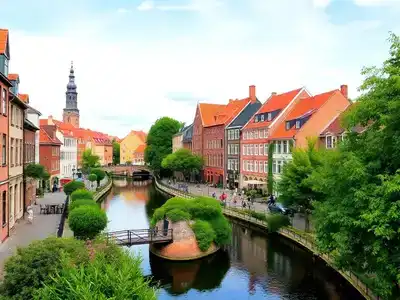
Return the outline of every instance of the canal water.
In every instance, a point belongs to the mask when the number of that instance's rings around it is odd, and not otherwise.
[[[142,266],[144,275],[150,276],[153,282],[160,285],[159,299],[216,299],[220,300],[253,299],[350,299],[355,300],[364,298],[345,280],[321,261],[313,259],[311,254],[282,237],[272,235],[268,236],[257,228],[250,228],[245,224],[232,222],[233,232],[231,244],[214,255],[198,261],[181,263],[164,261],[149,253],[149,245],[134,246],[129,249],[134,253],[142,255]],[[123,179],[114,179],[113,189],[101,204],[106,211],[109,219],[108,231],[128,229],[144,229],[149,227],[149,221],[154,210],[165,202],[167,198],[156,190],[151,182],[134,182]]]

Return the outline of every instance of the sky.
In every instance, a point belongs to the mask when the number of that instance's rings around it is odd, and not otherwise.
[[[362,66],[380,65],[387,56],[389,31],[400,34],[400,0],[143,0],[0,0],[1,13],[0,28],[10,29],[10,72],[20,74],[20,93],[29,93],[31,105],[42,112],[44,118],[50,115],[60,120],[65,103],[65,94],[71,60],[74,62],[81,127],[88,128],[123,137],[132,129],[147,131],[156,119],[165,116],[173,117],[188,124],[193,122],[197,102],[227,103],[229,99],[248,97],[249,85],[256,85],[256,96],[263,103],[272,92],[283,92],[305,86],[313,94],[335,89],[342,84],[348,84],[350,98],[355,98],[363,78],[360,74]]]

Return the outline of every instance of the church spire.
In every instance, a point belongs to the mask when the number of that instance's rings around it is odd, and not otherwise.
[[[79,127],[79,110],[77,104],[77,87],[75,81],[75,77],[74,70],[73,61],[71,61],[71,64],[69,76],[69,81],[67,85],[66,96],[66,105],[64,109],[63,118],[64,122],[69,123],[77,127]]]

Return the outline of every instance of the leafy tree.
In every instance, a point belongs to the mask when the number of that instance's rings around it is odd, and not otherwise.
[[[69,225],[74,234],[74,236],[80,239],[92,239],[96,237],[100,232],[106,228],[107,224],[107,216],[105,212],[98,207],[90,205],[83,205],[72,210],[69,215]]]
[[[279,194],[279,201],[280,201],[289,206],[294,205],[298,205],[305,209],[306,215],[306,231],[309,230],[309,214],[313,208],[312,202],[321,199],[321,193],[313,189],[313,185],[309,178],[315,168],[317,168],[321,163],[321,158],[324,151],[316,149],[316,139],[309,138],[308,141],[308,145],[306,149],[294,149],[292,152],[292,160],[284,166],[282,174],[277,186]]]
[[[169,154],[163,159],[161,165],[164,169],[168,169],[172,171],[176,171],[184,173],[185,178],[189,176],[191,172],[196,171],[200,171],[203,165],[203,160],[200,156],[193,154],[188,149],[182,148],[173,153]]]
[[[24,172],[25,176],[30,178],[37,179],[43,179],[44,176],[46,176],[46,172],[44,166],[40,165],[42,164],[30,163],[32,164],[29,164],[25,167]]]
[[[70,195],[74,192],[79,189],[85,189],[85,185],[84,183],[80,181],[73,180],[64,185],[64,193],[68,195]]]
[[[92,174],[95,174],[96,176],[97,185],[99,188],[101,180],[103,180],[104,179],[106,175],[105,171],[99,168],[96,168],[91,170]]]
[[[82,168],[81,168],[83,173],[89,173],[92,168],[95,168],[100,166],[100,157],[92,152],[92,149],[87,149],[83,152],[82,157],[81,164]]]
[[[92,173],[88,176],[88,180],[91,182],[91,186],[93,189],[93,182],[97,181],[97,175]]]
[[[374,282],[375,287],[381,297],[388,299],[396,288],[398,293],[400,278],[399,266],[400,262],[400,172],[400,157],[398,153],[400,142],[400,38],[392,33],[389,39],[391,43],[389,58],[379,67],[364,68],[362,74],[366,77],[360,89],[362,93],[353,109],[348,112],[343,122],[349,133],[344,143],[338,150],[325,158],[321,167],[317,168],[310,177],[315,190],[325,196],[322,200],[315,203],[315,224],[317,241],[321,251],[333,255],[338,266],[369,276]],[[352,132],[352,128],[360,125],[365,126],[365,131],[360,133]]]
[[[113,149],[113,164],[115,165],[120,163],[120,144],[114,139],[112,143]]]
[[[144,157],[145,161],[148,165],[156,174],[163,170],[161,165],[162,161],[166,156],[172,152],[172,136],[178,132],[181,128],[182,124],[178,121],[174,119],[168,117],[164,117],[157,120],[151,127],[147,137],[147,145],[145,150]]]

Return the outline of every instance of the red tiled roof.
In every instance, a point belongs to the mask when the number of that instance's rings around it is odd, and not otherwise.
[[[202,120],[203,127],[208,127],[225,124],[229,123],[250,101],[250,98],[245,98],[240,100],[230,100],[227,105],[213,104],[203,103],[199,103],[199,108]]]
[[[302,88],[294,90],[284,93],[271,96],[260,108],[244,128],[245,129],[263,127],[269,126],[273,120],[269,121],[265,118],[264,121],[254,122],[254,116],[258,114],[276,111],[277,110],[282,110],[301,92]]]
[[[346,129],[341,126],[341,121],[343,114],[347,112],[355,107],[356,103],[353,103],[348,106],[345,111],[344,111],[340,114],[322,131],[321,136],[327,135],[329,134],[338,135],[342,134],[345,130]],[[354,133],[355,132],[360,132],[364,130],[365,128],[361,126],[356,126],[352,129]]]
[[[123,138],[120,142],[125,139],[129,136],[135,135],[144,143],[146,143],[147,137],[147,133],[143,132],[145,131],[140,131],[132,130],[128,133],[128,135]]]
[[[134,153],[144,153],[146,146],[147,145],[139,145],[134,151]]]
[[[0,54],[4,54],[6,51],[8,39],[8,30],[6,29],[0,29]]]
[[[39,140],[41,144],[48,144],[61,145],[62,143],[57,137],[53,138],[42,128],[40,128],[40,131]]]
[[[292,126],[288,131],[286,128],[286,121],[292,120],[311,114],[315,113],[321,106],[329,100],[334,93],[339,92],[338,90],[334,90],[311,97],[300,99],[293,109],[286,117],[284,121],[280,123],[276,131],[272,134],[271,139],[287,138],[291,138],[296,135],[299,130]]]
[[[18,80],[19,79],[19,75],[17,74],[8,74],[8,78],[10,81],[14,80]]]
[[[29,95],[27,94],[18,94],[18,98],[25,103],[29,103]]]

